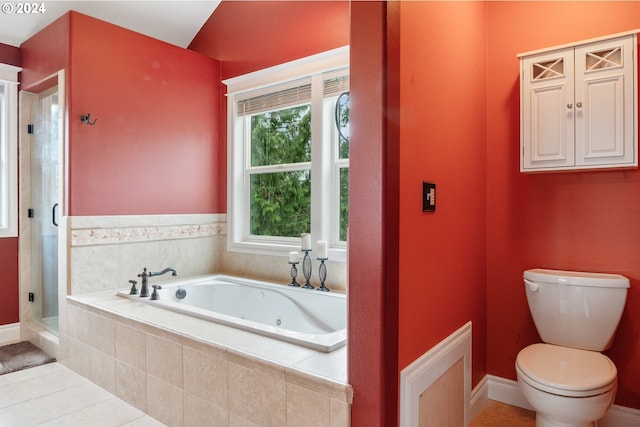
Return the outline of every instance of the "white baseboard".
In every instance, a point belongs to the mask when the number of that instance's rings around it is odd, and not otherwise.
[[[3,345],[15,342],[20,340],[20,323],[11,324],[5,325],[0,326],[0,345]]]
[[[488,400],[492,400],[527,409],[533,410],[520,391],[516,381],[511,380],[491,375],[486,375],[472,391],[471,407],[470,412],[475,415],[480,412]],[[636,427],[640,426],[640,410],[621,406],[613,404],[603,419],[598,422],[598,427]]]
[[[471,400],[469,412],[470,418],[471,420],[476,417],[489,402],[488,381],[486,374],[479,383],[473,389],[471,393]]]

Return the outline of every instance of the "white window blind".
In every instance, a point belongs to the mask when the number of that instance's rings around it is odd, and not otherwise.
[[[253,115],[266,112],[302,104],[307,103],[311,101],[311,83],[299,86],[285,89],[245,99],[239,100],[237,104],[237,116]]]
[[[346,75],[328,79],[324,81],[324,97],[327,98],[340,95],[342,93],[349,91],[350,83],[349,75]]]

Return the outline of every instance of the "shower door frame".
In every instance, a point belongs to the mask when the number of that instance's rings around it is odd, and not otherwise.
[[[68,178],[68,139],[65,71],[62,70],[19,92],[20,117],[19,128],[19,204],[20,208],[19,223],[20,306],[20,320],[21,338],[29,340],[48,350],[49,354],[55,355],[59,353],[59,336],[64,334],[64,319],[66,315],[66,296],[68,288],[67,257]],[[55,86],[58,86],[59,124],[58,122],[60,139],[58,144],[59,168],[58,182],[60,183],[58,190],[59,210],[58,243],[58,335],[54,334],[33,319],[32,304],[29,300],[29,293],[33,292],[31,276],[32,267],[31,226],[28,212],[31,202],[31,136],[27,131],[31,116],[31,105],[40,95]]]

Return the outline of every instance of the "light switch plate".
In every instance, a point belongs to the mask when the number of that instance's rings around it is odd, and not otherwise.
[[[436,209],[436,184],[424,181],[423,184],[422,198],[423,204],[423,212],[434,212]]]

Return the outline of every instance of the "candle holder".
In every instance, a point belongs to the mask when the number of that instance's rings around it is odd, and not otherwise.
[[[298,262],[288,262],[291,266],[291,270],[290,272],[292,280],[289,286],[300,287],[300,284],[296,282],[297,270],[296,264],[297,266]]]
[[[306,282],[303,288],[310,289],[314,289],[314,287],[309,281],[311,277],[312,271],[312,266],[311,259],[309,254],[310,250],[304,250],[304,254],[302,266],[303,270],[303,274]]]
[[[329,258],[317,258],[320,262],[319,271],[319,276],[321,284],[322,285],[316,289],[320,291],[329,292],[330,290],[325,285],[327,271],[326,273],[326,266],[325,261]]]

